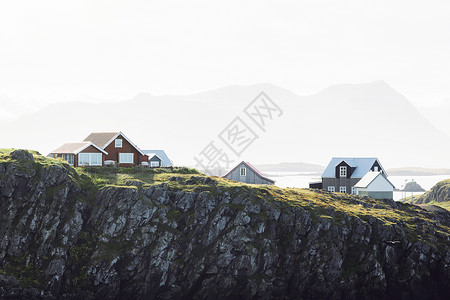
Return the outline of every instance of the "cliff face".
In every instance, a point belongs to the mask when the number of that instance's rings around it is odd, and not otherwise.
[[[433,186],[430,191],[421,196],[417,203],[435,203],[450,202],[450,179],[448,179],[440,182]]]
[[[147,185],[138,180],[127,182],[128,186],[105,186],[98,188],[92,179],[78,173],[69,166],[33,156],[27,152],[18,150],[6,156],[0,166],[0,297],[37,298],[152,299],[189,298],[261,298],[265,299],[280,298],[383,298],[448,299],[450,279],[450,228],[446,219],[407,204],[304,190],[291,190],[272,187],[251,187],[199,175],[167,175],[164,182]]]

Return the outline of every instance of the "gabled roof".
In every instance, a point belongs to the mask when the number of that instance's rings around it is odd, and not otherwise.
[[[66,143],[49,153],[52,154],[77,154],[79,153],[90,146],[92,146],[99,150],[101,152],[107,155],[108,153],[91,142],[80,142],[76,143]]]
[[[358,188],[365,188],[369,186],[378,176],[382,176],[394,189],[395,187],[387,178],[387,177],[380,172],[369,172],[353,187]]]
[[[377,161],[384,173],[386,174],[385,170],[381,165],[377,158],[356,158],[334,157],[330,162],[325,170],[322,175],[322,178],[335,178],[336,176],[335,169],[337,165],[344,161],[344,162],[355,169],[350,178],[361,178],[365,176],[370,170],[374,163]]]
[[[243,161],[238,164],[232,169],[223,176],[222,177],[224,178],[229,174],[231,173],[236,169],[242,164],[244,164],[245,165],[255,173],[257,174],[257,176],[261,178],[270,182],[275,183],[275,181],[266,177],[260,173],[257,169],[248,162]]]
[[[91,142],[97,145],[101,148],[104,149],[110,144],[120,135],[132,145],[140,154],[145,155],[137,146],[133,143],[121,132],[94,132],[84,139],[85,142]]]
[[[150,156],[150,154],[156,154],[162,160],[161,165],[164,167],[168,167],[173,166],[173,162],[171,161],[167,155],[164,150],[142,150],[143,153]]]
[[[94,132],[84,139],[85,142],[89,141],[99,146],[99,147],[103,149],[107,147],[120,133],[121,132]]]
[[[155,153],[145,153],[145,155],[147,155],[149,159],[149,160],[154,157],[156,156],[156,157],[162,161],[162,159]]]

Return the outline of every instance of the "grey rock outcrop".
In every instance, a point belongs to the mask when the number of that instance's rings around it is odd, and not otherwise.
[[[370,216],[366,219],[338,212],[329,207],[319,212],[299,206],[291,206],[281,201],[270,201],[254,194],[250,188],[219,189],[199,191],[175,189],[166,183],[150,186],[105,187],[96,192],[88,189],[90,183],[80,186],[81,179],[72,168],[58,165],[42,166],[34,162],[26,169],[15,163],[0,163],[0,297],[15,297],[21,299],[87,298],[100,299],[292,299],[342,299],[380,298],[395,299],[448,299],[450,279],[450,232],[444,232],[437,222],[429,222],[419,217],[414,221],[417,231],[410,231],[403,221],[393,220],[391,224]],[[193,177],[184,184],[201,184],[214,188],[217,184],[212,178]],[[405,214],[411,213],[409,205],[386,201],[382,204],[393,210],[404,210]],[[183,185],[183,179],[175,177],[168,181]],[[370,205],[361,201],[361,206],[368,210]]]
[[[415,201],[413,202],[420,204],[424,204],[432,202],[442,203],[443,202],[450,202],[450,179],[449,179],[438,182],[434,187],[430,188],[432,189],[420,197]]]

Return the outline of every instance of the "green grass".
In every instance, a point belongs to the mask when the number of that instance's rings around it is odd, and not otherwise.
[[[138,167],[129,168],[111,167],[80,167],[76,169],[79,174],[83,174],[91,178],[95,184],[101,187],[108,186],[147,186],[159,183],[162,183],[161,178],[168,178],[164,175],[170,175],[169,177],[187,174],[200,174],[200,172],[195,169],[182,167],[176,167],[171,169],[167,168],[159,168],[153,169]]]
[[[41,288],[45,285],[44,278],[44,270],[38,268],[34,266],[32,262],[27,261],[27,257],[30,256],[28,252],[23,255],[19,257],[9,257],[4,260],[6,262],[3,267],[0,271],[0,274],[8,274],[14,276],[18,281],[21,287],[26,287]]]
[[[96,191],[109,186],[116,186],[143,189],[163,183],[173,190],[198,193],[203,192],[210,193],[213,197],[223,195],[226,191],[233,198],[238,196],[258,202],[263,201],[282,210],[288,210],[299,208],[308,211],[314,220],[324,222],[344,223],[356,218],[366,223],[374,218],[386,226],[402,224],[407,232],[409,238],[415,240],[424,240],[429,241],[434,234],[432,231],[436,229],[446,235],[450,235],[450,228],[435,222],[432,215],[413,205],[401,204],[397,207],[393,206],[391,202],[353,195],[295,188],[280,188],[275,186],[259,185],[251,185],[228,180],[220,177],[209,177],[193,169],[183,167],[170,169],[164,168],[150,169],[138,167],[130,168],[106,167],[93,167],[73,168],[62,161],[48,158],[35,154],[35,162],[32,167],[37,168],[45,168],[54,165],[58,165],[69,169],[69,173],[74,183],[89,193],[76,200],[94,203]],[[0,153],[0,163],[21,163],[12,161],[8,154],[8,150],[2,149]],[[425,220],[435,227],[423,228],[419,225]],[[174,211],[167,217],[174,219],[178,218],[178,213]],[[238,209],[243,209],[240,205]]]
[[[405,203],[416,204],[420,204],[433,205],[441,207],[445,209],[450,210],[450,179],[446,179],[439,182],[431,188],[431,190],[421,195],[407,197],[404,201]]]

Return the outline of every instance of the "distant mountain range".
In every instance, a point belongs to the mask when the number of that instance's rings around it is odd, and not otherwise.
[[[176,165],[197,165],[194,159],[212,141],[231,157],[230,166],[244,159],[264,168],[269,164],[300,161],[321,166],[326,165],[333,156],[377,156],[385,168],[391,168],[412,165],[434,168],[450,168],[449,152],[450,148],[450,138],[429,123],[408,100],[383,81],[371,83],[356,85],[348,84],[333,86],[311,96],[299,96],[285,89],[269,84],[262,84],[247,86],[231,86],[203,93],[183,96],[154,96],[150,94],[141,94],[129,100],[109,103],[68,102],[55,104],[39,111],[0,125],[1,147],[10,147],[34,149],[46,154],[63,143],[83,140],[91,131],[122,131],[140,147],[164,149]],[[218,137],[238,115],[258,137],[240,156],[234,154]],[[264,132],[242,111],[262,90],[283,112],[280,117],[274,116],[272,121],[267,119]]]
[[[405,167],[403,168],[398,168],[388,169],[387,172],[389,175],[398,176],[423,176],[444,175],[449,175],[450,178],[450,169],[434,169],[430,168],[410,167],[409,168]]]
[[[273,164],[259,164],[254,166],[260,171],[263,172],[297,172],[302,173],[321,174],[325,169],[325,167],[318,165],[300,162],[294,163],[283,162],[285,163]]]

